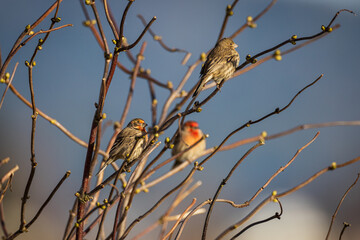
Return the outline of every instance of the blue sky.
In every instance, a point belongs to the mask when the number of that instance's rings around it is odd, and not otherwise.
[[[250,120],[254,120],[286,104],[301,89],[324,73],[323,79],[302,94],[289,109],[245,130],[238,133],[230,139],[229,143],[257,135],[263,131],[273,134],[301,124],[359,120],[360,82],[359,55],[360,17],[344,12],[335,20],[342,26],[325,37],[297,51],[283,57],[282,61],[270,61],[226,83],[218,94],[205,106],[200,114],[194,114],[187,118],[197,120],[204,132],[209,134],[208,147],[218,145],[228,133]],[[34,70],[35,99],[37,107],[61,123],[75,135],[87,142],[95,104],[97,100],[103,68],[103,54],[89,30],[82,25],[84,18],[78,1],[64,1],[60,7],[61,24],[70,23],[74,26],[53,33],[36,59],[37,65]],[[282,191],[300,183],[316,172],[334,162],[342,163],[358,156],[360,127],[340,127],[306,130],[268,142],[252,154],[238,169],[222,193],[221,198],[227,198],[239,203],[248,200],[266,180],[320,130],[320,136],[309,148],[302,152],[298,159],[267,188],[254,205],[274,190]],[[45,234],[44,224],[50,221],[49,230],[61,235],[76,192],[80,186],[86,149],[75,143],[44,119],[38,118],[36,134],[36,154],[38,165],[29,200],[29,218],[41,204],[63,174],[70,169],[72,173],[37,223],[20,240]],[[232,1],[208,1],[204,0],[168,1],[159,0],[149,1],[138,0],[131,6],[125,26],[125,35],[130,43],[136,39],[143,27],[136,15],[141,14],[148,20],[157,15],[152,28],[170,46],[184,49],[193,53],[188,64],[195,62],[200,54],[212,48],[219,32],[226,7]],[[327,25],[338,9],[347,8],[359,14],[360,6],[359,1],[280,1],[262,18],[257,22],[258,28],[247,29],[235,39],[242,62],[247,54],[254,55],[277,44],[295,34],[299,37],[312,35],[320,31],[321,25]],[[0,159],[10,156],[11,163],[0,170],[2,174],[16,164],[20,166],[13,183],[13,192],[8,192],[4,200],[5,212],[11,231],[17,229],[21,194],[30,170],[30,148],[31,110],[21,102],[9,90],[0,113],[0,134],[2,138]],[[306,216],[312,216],[321,222],[321,228],[314,229],[313,238],[294,233],[292,226],[300,225],[304,229],[308,228],[306,219],[301,222],[277,221],[267,234],[289,228],[288,234],[301,239],[313,239],[326,234],[328,223],[339,199],[355,178],[360,165],[358,164],[326,174],[309,186],[283,201],[285,206],[289,206],[284,213],[290,219],[298,214],[297,201],[308,207]],[[49,7],[49,1],[23,1],[1,3],[0,14],[0,46],[3,61],[14,42],[26,25],[31,23]],[[147,34],[142,41],[148,42],[142,67],[151,69],[151,75],[162,82],[172,81],[176,87],[188,68],[180,64],[184,54],[166,52]],[[205,165],[205,171],[195,174],[195,179],[204,183],[195,196],[201,202],[213,196],[217,186],[234,164],[252,145],[248,145],[229,151],[219,153]],[[118,70],[115,75],[107,97],[104,110],[108,120],[119,121],[129,87],[129,77]],[[13,59],[7,71],[11,72],[16,62],[20,63],[12,84],[26,97],[30,97],[28,86],[27,70],[23,63],[30,58],[36,43],[36,38],[20,50]],[[356,206],[360,200],[358,185],[348,197],[341,210],[335,231],[339,231],[343,221],[350,221],[353,226],[346,234],[359,235],[360,213]],[[232,34],[250,15],[254,16],[265,7],[268,1],[248,1],[239,1],[225,31],[225,36]],[[148,85],[143,79],[137,79],[133,104],[126,121],[140,116],[147,122],[151,122]],[[130,214],[132,218],[142,213],[157,201],[160,193],[174,186],[188,172],[189,168],[182,175],[169,180],[136,199],[137,208]],[[215,209],[210,238],[252,209],[235,210],[227,206],[218,205]],[[119,20],[126,1],[109,1],[115,16]],[[156,87],[158,102],[161,107],[169,94],[166,90]],[[198,80],[199,66],[194,72],[185,86],[188,91]],[[111,137],[112,131],[110,126],[104,134],[102,150]],[[118,60],[130,69],[134,67],[123,54]],[[173,126],[160,137],[161,142],[176,130]],[[189,225],[189,230],[184,232],[199,235],[198,229]],[[154,214],[143,222],[150,223],[159,217]],[[48,19],[37,28],[46,29],[50,23]],[[104,27],[108,40],[112,39],[110,28]],[[246,239],[260,239],[259,235],[252,233]],[[98,8],[105,23],[101,4],[98,0]],[[198,99],[202,99],[211,91],[203,91]],[[140,44],[131,51],[136,55],[139,50]],[[270,214],[259,214],[260,218],[266,218]],[[274,204],[269,211],[278,211]],[[0,85],[1,95],[6,85]],[[203,216],[192,221],[203,221]],[[134,233],[144,226],[140,224]],[[292,46],[285,46],[282,51]],[[222,220],[215,224],[217,218]]]

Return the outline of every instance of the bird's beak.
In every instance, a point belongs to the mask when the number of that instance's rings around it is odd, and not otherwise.
[[[238,46],[238,45],[234,43],[234,48],[237,48]]]
[[[144,122],[142,129],[143,132],[147,133],[146,128],[147,124],[145,123]]]

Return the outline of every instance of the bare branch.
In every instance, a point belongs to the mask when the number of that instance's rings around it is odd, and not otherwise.
[[[24,226],[24,227],[18,230],[9,237],[8,236],[7,240],[11,240],[15,238],[22,233],[28,229],[38,218],[43,210],[51,200],[52,198],[65,180],[69,177],[70,173],[68,170],[59,182],[52,191],[48,197],[39,209],[37,213],[35,215],[30,221],[30,222],[25,225]]]
[[[349,192],[356,184],[360,176],[360,172],[359,174],[358,172],[357,177],[353,183],[347,190],[343,195],[332,217],[331,221],[327,235],[325,239],[326,240],[328,239],[331,231],[332,226],[337,214],[342,203]],[[345,229],[345,226],[344,227]]]
[[[240,236],[243,233],[252,227],[257,225],[260,224],[270,221],[274,219],[279,219],[280,221],[280,218],[283,213],[283,209],[281,203],[278,199],[274,199],[277,200],[274,202],[278,202],[280,207],[280,213],[277,212],[272,216],[266,219],[259,221],[253,223],[249,225],[242,230],[231,238],[230,240],[233,240]]]
[[[15,66],[11,75],[11,77],[9,81],[1,99],[0,105],[0,109],[1,109],[5,96],[13,80],[18,64],[18,61],[15,65]]]
[[[344,222],[343,225],[344,225],[339,237],[339,240],[343,239],[342,238],[342,236],[346,228],[351,226],[352,225],[346,222]]]
[[[223,186],[225,185],[236,169],[246,157],[248,157],[255,149],[264,144],[266,143],[262,141],[261,141],[248,150],[233,167],[228,174],[222,181],[217,190],[214,196],[211,200],[210,206],[208,211],[206,217],[203,229],[202,235],[202,239],[205,240],[206,238],[206,234],[209,221],[212,210],[214,206],[214,204],[220,193]]]
[[[234,2],[230,5],[227,6],[225,12],[226,10],[226,12],[221,29],[218,37],[217,42],[222,38],[228,21],[228,18],[233,15],[233,10],[236,5],[238,1],[239,0],[234,0]]]
[[[268,203],[272,201],[277,198],[278,199],[291,194],[295,192],[304,187],[326,172],[330,171],[350,165],[360,161],[360,157],[358,157],[353,159],[342,164],[337,165],[335,162],[333,163],[329,166],[319,171],[300,184],[286,191],[279,194],[274,194],[265,199],[259,204],[246,216],[242,219],[236,223],[232,225],[222,232],[216,239],[216,240],[220,240],[221,239],[226,235],[233,230],[234,230],[243,224],[251,218],[263,207]]]
[[[193,206],[196,202],[196,198],[193,198],[192,202],[183,212],[180,216],[179,218],[171,229],[162,239],[163,240],[167,239],[174,231],[184,216]]]
[[[1,65],[0,75],[0,79],[4,77],[5,72],[12,58],[15,54],[14,49],[16,49],[21,43],[21,42],[26,35],[30,32],[38,25],[55,9],[57,9],[62,0],[56,0],[53,5],[49,7],[50,8],[46,10],[43,15],[38,18],[32,25],[28,25],[15,42],[11,50],[4,63],[4,64]]]
[[[163,41],[161,36],[157,35],[149,28],[148,30],[151,35],[155,41],[158,41],[163,48],[167,51],[172,52],[187,52],[187,51],[182,49],[176,48],[171,48],[166,45]],[[146,26],[147,25],[146,21],[142,15],[140,14],[139,14],[136,16],[140,19],[144,26]]]

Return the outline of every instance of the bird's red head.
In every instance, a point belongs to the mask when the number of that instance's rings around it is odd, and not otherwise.
[[[198,129],[199,127],[198,123],[194,121],[188,121],[184,124],[186,128],[187,127],[188,127],[192,129]]]
[[[199,140],[202,136],[203,135],[201,130],[199,129],[199,125],[197,122],[193,121],[187,121],[184,125],[183,132],[184,130],[184,139],[186,143],[191,145],[192,144]]]

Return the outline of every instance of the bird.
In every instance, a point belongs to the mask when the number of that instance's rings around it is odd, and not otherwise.
[[[203,138],[197,145],[192,148],[181,155],[181,156],[177,157],[175,162],[172,168],[173,169],[185,161],[190,161],[200,157],[203,152],[206,148],[206,143],[205,138],[203,132],[199,128],[199,124],[194,121],[188,121],[184,123],[183,127],[179,133],[175,138],[174,142],[174,146],[172,150],[172,156],[173,156],[183,151],[191,146],[197,142],[202,138]]]
[[[118,134],[114,143],[112,146],[107,159],[104,164],[96,175],[104,171],[107,166],[118,159],[125,159],[129,162],[131,162],[140,156],[144,149],[146,145],[148,136],[146,135],[147,131],[145,129],[147,125],[143,119],[139,118],[135,118],[129,122],[127,126]]]
[[[208,55],[206,60],[201,69],[200,74],[200,80],[194,93],[193,98],[197,96],[208,81],[209,82],[212,78],[216,83],[218,89],[221,82],[226,80],[230,78],[235,71],[239,63],[240,59],[238,52],[234,49],[238,47],[238,45],[234,43],[232,39],[228,38],[224,38],[217,42],[215,46]]]

